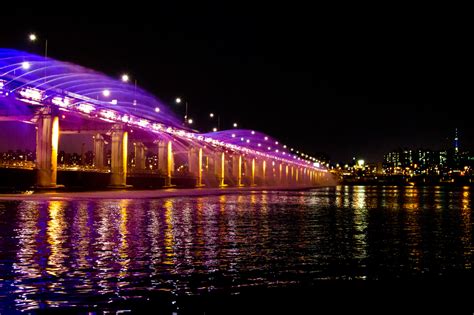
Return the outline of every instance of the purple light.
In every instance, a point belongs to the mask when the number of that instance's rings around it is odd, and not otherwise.
[[[281,161],[291,161],[281,157],[286,154],[277,150],[266,152],[259,141],[263,139],[278,146],[279,141],[259,132],[252,130],[237,129],[218,131],[215,127],[214,132],[199,134],[182,125],[182,119],[177,117],[172,110],[153,95],[134,85],[123,84],[131,79],[125,74],[118,78],[113,78],[92,70],[70,63],[10,49],[0,49],[0,77],[0,91],[9,91],[9,94],[2,92],[1,105],[16,99],[28,104],[43,105],[47,104],[56,106],[62,110],[71,112],[68,118],[77,114],[87,115],[92,119],[113,123],[127,124],[131,128],[139,128],[151,133],[173,137],[186,140],[198,141],[217,147],[223,147],[230,150]],[[31,64],[47,64],[46,71],[31,71]],[[182,98],[176,98],[176,103],[182,103]],[[25,71],[17,71],[20,64]],[[188,117],[188,125],[193,121]],[[273,149],[268,145],[268,151]],[[104,99],[113,96],[113,99]]]

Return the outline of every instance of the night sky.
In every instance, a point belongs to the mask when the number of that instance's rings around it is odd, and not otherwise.
[[[234,120],[244,128],[265,132],[307,153],[325,152],[333,161],[363,158],[369,161],[380,160],[385,152],[400,147],[441,149],[451,144],[455,127],[460,129],[461,149],[474,150],[474,129],[469,108],[473,104],[472,87],[472,35],[466,19],[441,12],[388,8],[358,8],[363,14],[350,9],[294,6],[210,6],[199,1],[199,5],[178,7],[170,4],[151,7],[129,4],[121,9],[101,8],[20,8],[1,11],[0,47],[22,49],[42,54],[41,42],[33,45],[26,41],[29,31],[48,39],[49,56],[60,60],[69,61],[118,77],[125,71],[138,80],[138,84],[158,96],[163,102],[175,107],[178,114],[183,116],[184,108],[174,105],[174,98],[179,95],[189,101],[189,114],[196,122],[199,129],[207,132],[214,125],[209,122],[208,112],[220,113],[223,127],[230,128]]]

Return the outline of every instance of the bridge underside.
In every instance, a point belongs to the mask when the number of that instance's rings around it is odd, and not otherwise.
[[[194,187],[213,186],[223,187],[230,186],[311,186],[323,184],[328,180],[327,175],[312,168],[293,165],[279,161],[216,147],[211,144],[204,145],[195,141],[181,138],[171,137],[165,133],[161,134],[152,133],[122,124],[96,119],[92,117],[75,113],[53,110],[48,112],[41,108],[31,106],[28,113],[0,113],[0,122],[15,121],[36,125],[36,185],[40,188],[56,188],[58,183],[58,170],[63,171],[85,172],[89,175],[95,172],[100,177],[107,176],[110,187],[121,188],[128,187],[130,182],[138,187],[179,186],[189,186],[191,182]],[[79,165],[69,169],[58,160],[60,141],[66,134],[70,140],[76,135],[89,136],[93,144],[93,162],[89,165]]]

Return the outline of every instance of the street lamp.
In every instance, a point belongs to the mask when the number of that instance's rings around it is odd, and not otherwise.
[[[238,127],[238,124],[237,123],[233,123],[233,127],[236,128]]]
[[[138,80],[134,79],[134,94],[133,105],[136,106],[137,104],[136,95],[137,85],[137,81]],[[128,83],[130,80],[130,76],[126,73],[125,73],[121,75],[121,81],[125,83]]]
[[[44,83],[46,83],[46,62],[48,51],[48,41],[49,40],[45,39],[44,54],[44,63],[45,63],[44,67],[44,71],[43,75],[44,79]],[[37,41],[38,38],[36,34],[32,33],[31,32],[28,36],[28,38],[30,42],[34,42]]]
[[[109,97],[111,93],[110,92],[108,89],[106,89],[102,91],[102,95],[105,97]]]
[[[122,82],[128,82],[129,80],[129,75],[127,74],[123,74],[121,77]]]
[[[186,124],[187,119],[188,115],[188,103],[186,99],[185,101],[185,110],[184,123]],[[178,96],[175,100],[176,104],[180,104],[182,101],[183,100],[179,97]]]
[[[220,115],[217,115],[217,128],[213,128],[213,130],[214,132],[220,129]],[[214,113],[210,113],[209,116],[210,118],[214,118],[216,115]]]
[[[38,36],[34,33],[30,33],[28,36],[28,40],[31,42],[34,42],[38,40]],[[47,57],[48,45],[48,41],[49,40],[45,39],[45,47],[44,54],[45,60]]]

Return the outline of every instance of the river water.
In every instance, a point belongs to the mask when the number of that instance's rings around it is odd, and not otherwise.
[[[224,295],[236,295],[248,288],[311,288],[324,281],[341,280],[363,281],[409,279],[448,279],[452,277],[472,277],[473,239],[473,187],[400,187],[338,186],[307,191],[247,192],[243,194],[155,199],[89,200],[64,201],[59,200],[0,201],[0,313],[72,307],[87,310],[115,310],[155,300],[170,304],[171,309],[179,308],[176,302],[181,296],[203,296],[215,292]]]

